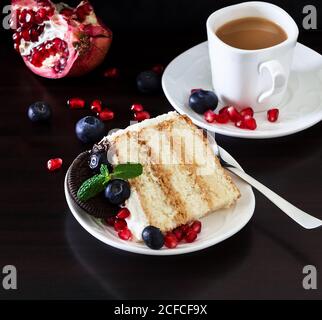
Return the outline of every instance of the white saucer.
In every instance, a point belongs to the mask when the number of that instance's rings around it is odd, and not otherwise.
[[[123,250],[136,253],[150,255],[175,255],[198,251],[216,244],[232,236],[244,227],[252,217],[255,206],[255,198],[252,189],[249,185],[233,175],[232,177],[241,193],[241,197],[234,207],[227,209],[218,211],[201,219],[202,225],[202,230],[195,242],[191,243],[180,243],[175,249],[169,249],[164,247],[160,250],[153,250],[149,248],[143,243],[138,243],[130,241],[125,241],[120,239],[112,227],[106,226],[97,219],[89,215],[76,204],[69,194],[67,187],[67,173],[65,178],[65,182],[64,186],[66,199],[69,207],[72,213],[81,226],[97,239],[113,247]],[[230,161],[234,165],[240,167],[236,161],[224,150],[220,149],[222,156]]]
[[[254,139],[279,137],[289,135],[303,130],[312,126],[322,120],[322,56],[311,49],[301,44],[297,44],[287,91],[281,104],[277,106],[271,106],[279,108],[280,112],[279,120],[275,123],[271,123],[266,120],[266,112],[254,114],[257,121],[257,129],[253,131],[236,128],[233,124],[210,124],[205,121],[202,116],[192,111],[188,105],[188,101],[191,89],[196,88],[202,88],[208,90],[212,90],[210,67],[207,42],[204,42],[188,50],[173,60],[167,67],[163,75],[162,82],[163,89],[166,96],[172,105],[179,113],[188,115],[195,124],[210,131],[219,133],[224,135],[243,138],[254,138]]]

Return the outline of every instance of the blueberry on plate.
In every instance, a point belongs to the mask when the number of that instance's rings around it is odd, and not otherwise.
[[[137,77],[136,82],[137,80],[137,87],[140,92],[145,93],[154,93],[160,91],[161,87],[161,79],[159,75],[153,71],[145,71],[140,73]]]
[[[164,244],[164,237],[162,233],[159,228],[152,226],[148,226],[144,228],[142,232],[142,236],[143,240],[148,247],[155,250],[161,249]]]
[[[120,205],[124,203],[130,196],[131,190],[130,192],[130,187],[129,183],[125,180],[119,179],[112,179],[107,185],[104,193],[105,197],[111,204]]]
[[[105,150],[99,150],[101,151],[96,151],[91,153],[89,159],[89,166],[93,171],[98,173],[100,170],[101,165],[104,164],[108,166],[109,166],[109,164],[107,158],[107,151]]]
[[[76,134],[79,140],[80,140],[84,143],[92,143],[96,142],[102,138],[104,136],[105,132],[105,126],[103,122],[97,118],[92,116],[86,116],[78,121],[75,128]]]
[[[214,92],[200,89],[201,90],[194,91],[190,96],[189,101],[189,105],[192,110],[199,114],[204,114],[207,110],[211,109],[212,110],[216,109],[216,108],[218,104],[218,99],[215,93]]]
[[[28,111],[28,118],[33,122],[43,122],[48,121],[51,117],[52,112],[50,106],[46,103],[42,101],[38,101],[40,102],[36,102],[29,106]]]

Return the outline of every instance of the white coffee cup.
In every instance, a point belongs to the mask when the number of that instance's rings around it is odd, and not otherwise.
[[[263,2],[247,2],[223,8],[210,15],[207,21],[207,27],[209,54],[211,65],[212,81],[213,87],[220,101],[225,105],[246,106],[251,106],[255,112],[264,111],[272,107],[277,107],[281,101],[286,90],[291,66],[294,49],[296,45],[299,31],[295,22],[287,12],[275,5]],[[287,39],[283,42],[274,46],[257,50],[247,50],[235,48],[226,44],[216,36],[216,32],[223,24],[236,19],[244,18],[247,17],[258,17],[265,18],[279,25],[287,33]]]

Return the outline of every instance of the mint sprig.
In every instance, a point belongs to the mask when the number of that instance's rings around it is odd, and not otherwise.
[[[100,173],[95,175],[84,182],[79,189],[77,193],[77,198],[81,201],[85,202],[91,198],[102,192],[107,184],[111,179],[116,179],[116,178],[125,180],[134,178],[141,175],[143,171],[143,168],[141,164],[133,163],[122,164],[116,165],[112,173],[109,173],[108,167],[106,165],[102,164],[100,168]]]

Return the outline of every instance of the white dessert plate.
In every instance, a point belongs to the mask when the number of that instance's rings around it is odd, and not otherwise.
[[[153,250],[149,248],[143,243],[139,243],[131,241],[125,241],[120,239],[112,227],[106,226],[97,219],[89,215],[76,204],[69,194],[67,187],[67,173],[65,179],[65,194],[68,205],[72,213],[81,226],[93,236],[99,240],[113,247],[130,252],[149,255],[175,255],[188,253],[204,249],[220,242],[232,236],[242,229],[248,222],[251,218],[253,214],[255,206],[255,198],[251,187],[246,183],[234,176],[231,176],[241,192],[241,197],[234,207],[228,209],[220,210],[201,219],[202,225],[202,230],[195,242],[191,243],[180,243],[175,249],[169,249],[164,247],[160,250]],[[239,164],[224,150],[220,147],[220,152],[224,158],[230,161],[230,163],[240,168]]]
[[[232,124],[210,124],[205,121],[202,115],[197,114],[189,108],[188,101],[191,89],[196,88],[202,88],[208,90],[212,90],[210,66],[208,51],[208,43],[204,42],[188,50],[173,60],[167,67],[163,75],[162,82],[162,87],[167,98],[172,105],[179,113],[188,115],[195,124],[212,132],[234,137],[259,139],[264,138],[272,138],[284,136],[296,133],[312,126],[322,120],[322,56],[308,47],[298,43],[295,50],[294,58],[287,90],[282,102],[277,106],[271,106],[279,108],[280,112],[279,119],[276,123],[271,123],[267,121],[266,112],[256,113],[255,117],[257,121],[257,129],[253,131],[237,128]]]

